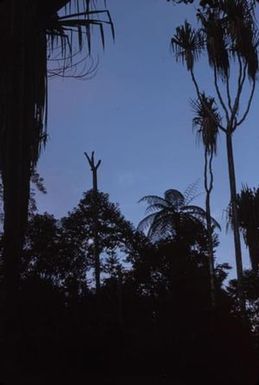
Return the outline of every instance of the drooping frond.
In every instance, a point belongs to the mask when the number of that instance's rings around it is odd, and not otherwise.
[[[148,195],[143,197],[137,202],[139,203],[144,202],[148,204],[148,205],[161,204],[163,206],[167,207],[168,205],[168,204],[167,200],[156,195]]]
[[[208,8],[205,12],[198,11],[197,16],[202,26],[202,29],[204,33],[204,37],[206,38],[206,43],[208,58],[210,66],[214,68],[220,76],[224,78],[228,77],[230,63],[229,63],[228,40],[224,28],[222,21],[218,16],[217,9]]]
[[[157,213],[152,213],[148,215],[140,221],[137,227],[138,230],[143,232],[149,228],[152,224],[157,216]]]
[[[92,33],[94,28],[99,32],[100,40],[104,49],[105,45],[105,25],[110,28],[113,40],[115,36],[114,26],[109,11],[105,9],[99,10],[95,9],[95,2],[89,0],[82,1],[68,2],[62,15],[57,13],[52,15],[51,23],[48,26],[47,32],[48,40],[48,50],[50,62],[49,69],[50,74],[66,76],[83,77],[95,67],[85,65],[91,60],[92,44]]]
[[[258,70],[258,30],[255,15],[255,2],[248,0],[215,0],[213,1],[204,1],[200,3],[201,6],[197,14],[207,40],[207,49],[210,65],[214,67],[219,75],[225,78],[228,76],[231,56],[240,58],[247,67],[248,76],[254,81]]]
[[[191,216],[195,218],[201,222],[204,223],[206,222],[206,211],[202,208],[198,206],[194,205],[187,205],[182,208],[183,212],[190,214],[191,214]],[[218,228],[220,231],[221,227],[220,224],[212,217],[211,216],[211,221],[214,227]]]
[[[258,55],[257,51],[258,43],[258,35],[257,22],[255,16],[255,5],[251,1],[243,0],[235,0],[231,1],[223,1],[222,11],[224,12],[224,19],[226,22],[226,26],[227,32],[231,39],[232,43],[232,51],[233,55],[240,55],[240,56],[248,66],[248,74],[251,79],[255,79],[256,74],[258,70]]]
[[[181,62],[187,66],[187,70],[192,70],[195,62],[199,57],[204,47],[204,40],[200,30],[196,30],[192,28],[190,24],[186,20],[183,25],[176,28],[176,33],[171,39],[171,45],[172,49],[176,56],[176,60]]]
[[[152,241],[156,241],[160,239],[164,239],[168,237],[168,236],[172,236],[174,232],[174,228],[173,224],[172,219],[166,212],[161,212],[157,214],[157,215],[154,219],[151,226],[149,228],[147,235]]]
[[[168,210],[172,210],[173,212],[174,208],[173,207],[169,207],[169,202],[167,206],[163,204],[159,204],[159,203],[157,204],[153,204],[149,205],[146,209],[146,213],[148,214],[149,213],[156,212],[167,209]]]

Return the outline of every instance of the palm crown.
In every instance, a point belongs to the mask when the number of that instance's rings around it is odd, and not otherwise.
[[[193,199],[193,195],[191,192],[193,185],[183,193],[175,189],[170,189],[164,192],[164,197],[153,195],[144,196],[139,202],[145,202],[149,205],[146,210],[147,216],[141,220],[138,226],[138,230],[143,231],[148,230],[147,235],[151,240],[155,241],[162,238],[171,237],[179,237],[182,230],[190,225],[198,224],[201,225],[205,224],[206,216],[205,210],[198,206],[192,205],[190,204]],[[212,220],[214,226],[219,227],[219,225],[213,218]]]
[[[198,138],[203,144],[206,150],[210,153],[216,154],[217,148],[217,137],[219,133],[219,126],[221,119],[216,106],[214,98],[206,96],[204,92],[200,95],[200,99],[194,100],[191,101],[191,105],[196,116],[193,119],[193,128],[197,130],[197,134]]]

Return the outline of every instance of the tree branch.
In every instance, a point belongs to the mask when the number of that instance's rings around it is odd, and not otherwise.
[[[231,113],[232,113],[232,105],[231,96],[229,82],[229,75],[227,76],[226,87],[228,102],[228,106]]]
[[[237,93],[234,104],[231,116],[230,124],[231,130],[233,133],[237,127],[236,116],[238,112],[240,99],[244,84],[246,77],[247,64],[246,63],[244,67],[242,64],[240,57],[238,55],[239,63],[239,71],[238,86]],[[234,123],[235,121],[235,125]]]
[[[246,111],[245,111],[243,116],[240,120],[240,121],[236,123],[236,127],[237,127],[242,124],[245,120],[249,112],[251,105],[255,89],[256,80],[254,78],[253,83],[250,96],[248,102]]]
[[[221,105],[225,113],[227,124],[228,125],[230,120],[229,118],[229,114],[226,106],[224,102],[221,94],[220,91],[218,84],[218,82],[216,69],[214,66],[214,83],[217,95]]]

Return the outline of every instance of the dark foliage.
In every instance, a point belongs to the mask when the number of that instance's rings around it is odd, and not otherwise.
[[[84,195],[78,206],[65,218],[58,220],[48,214],[31,216],[23,255],[22,278],[18,301],[19,324],[17,329],[16,346],[13,357],[15,372],[9,375],[8,381],[24,381],[29,384],[51,383],[63,383],[78,382],[85,378],[100,378],[107,383],[127,383],[127,378],[134,376],[137,383],[139,376],[149,376],[150,383],[176,383],[189,384],[197,381],[201,384],[253,384],[253,379],[256,375],[256,354],[249,330],[234,312],[235,306],[234,295],[223,288],[223,282],[227,274],[228,265],[218,265],[215,272],[218,307],[211,311],[209,292],[209,279],[207,253],[207,234],[203,226],[193,222],[192,228],[181,226],[182,235],[175,239],[163,239],[153,244],[142,234],[137,232],[122,216],[117,206],[109,202],[107,194],[98,193],[100,243],[103,251],[102,264],[102,284],[98,299],[88,275],[91,269],[91,246],[88,241],[92,236],[92,222],[91,211],[96,204],[91,191]],[[236,368],[236,360],[243,364]]]

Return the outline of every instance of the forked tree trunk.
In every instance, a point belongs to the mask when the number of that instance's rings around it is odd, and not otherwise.
[[[238,291],[240,307],[243,316],[245,316],[246,310],[244,294],[243,287],[243,273],[242,256],[241,247],[239,226],[237,206],[237,198],[236,183],[235,172],[233,151],[232,140],[232,134],[229,130],[226,134],[226,141],[227,153],[228,167],[230,188],[231,200],[231,207],[233,226],[234,239],[235,255],[236,262]]]

